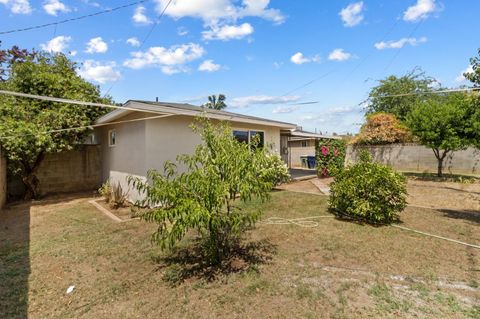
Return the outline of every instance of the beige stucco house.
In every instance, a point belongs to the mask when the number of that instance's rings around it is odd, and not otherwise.
[[[137,176],[145,179],[148,171],[152,169],[163,170],[164,161],[175,161],[179,154],[191,154],[200,142],[199,134],[193,132],[190,126],[196,116],[204,115],[213,120],[226,121],[230,123],[234,135],[238,140],[247,141],[253,136],[259,134],[262,141],[274,152],[281,154],[281,138],[282,132],[288,133],[295,129],[296,125],[267,119],[249,116],[225,111],[213,110],[187,104],[154,102],[130,100],[121,108],[107,114],[97,120],[97,124],[105,125],[95,131],[96,138],[102,148],[102,155],[103,179],[115,184],[120,183],[124,190],[128,190],[127,176]],[[129,189],[129,200],[134,200],[139,197],[135,190]],[[153,119],[142,120],[153,117]]]

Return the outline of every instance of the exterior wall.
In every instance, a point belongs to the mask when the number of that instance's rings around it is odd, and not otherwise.
[[[290,166],[293,167],[302,167],[301,160],[301,156],[315,156],[315,147],[311,146],[305,147],[300,147],[291,147],[289,148],[290,154],[289,153],[290,159]]]
[[[136,201],[139,197],[135,190],[129,188],[127,177],[131,175],[136,177],[145,178],[147,173],[146,162],[146,135],[145,135],[147,123],[153,120],[142,121],[118,124],[106,126],[96,131],[96,138],[100,143],[102,150],[102,178],[103,182],[110,181],[112,185],[120,184],[123,190],[129,192],[129,198]],[[147,117],[151,117],[151,114],[137,112],[121,119],[121,121]],[[116,146],[109,146],[109,131],[115,128],[116,136]]]
[[[1,147],[0,149],[0,210],[1,210],[6,202],[7,194],[7,175],[6,160],[4,156],[3,155]]]
[[[191,154],[201,141],[200,136],[192,131],[190,127],[194,117],[176,115],[163,118],[107,126],[97,131],[98,139],[102,145],[103,181],[109,180],[113,184],[120,183],[123,189],[129,191],[129,200],[134,201],[140,199],[140,195],[128,185],[127,177],[131,175],[146,180],[148,170],[153,169],[163,171],[165,161],[175,162],[178,155],[183,154]],[[265,143],[270,146],[272,151],[279,154],[280,136],[280,128],[231,122],[232,129],[251,129],[265,132]],[[112,129],[116,129],[116,146],[108,147],[108,132]],[[152,115],[135,113],[136,118],[151,116]],[[130,116],[120,119],[125,120],[135,118]]]
[[[357,160],[361,150],[366,149],[371,153],[375,161],[388,165],[399,171],[424,172],[437,173],[437,161],[432,150],[421,145],[409,144],[390,144],[392,145],[372,146],[347,146],[346,163],[349,164],[353,163]],[[455,152],[449,156],[444,160],[444,173],[450,173],[476,175],[480,175],[480,151],[471,148],[464,151]]]

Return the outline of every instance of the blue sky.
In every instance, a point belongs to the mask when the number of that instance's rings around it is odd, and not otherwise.
[[[81,64],[80,75],[101,86],[103,92],[109,91],[117,102],[140,99],[200,104],[211,94],[226,93],[229,110],[236,112],[296,123],[305,129],[333,133],[357,132],[364,112],[359,106],[377,80],[391,74],[402,75],[418,66],[446,86],[451,87],[468,84],[460,78],[480,44],[476,31],[480,1],[472,0],[304,1],[270,0],[173,0],[159,23],[155,26],[158,16],[169,0],[152,0],[112,13],[37,30],[1,35],[2,47],[15,46],[65,52]],[[126,4],[135,1],[53,0],[0,0],[0,31],[4,31],[62,20]]]

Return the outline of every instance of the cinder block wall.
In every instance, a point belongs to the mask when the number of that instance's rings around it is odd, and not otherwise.
[[[102,182],[101,159],[100,153],[101,149],[99,145],[83,145],[74,150],[53,154],[47,155],[40,167],[38,171],[37,176],[40,182],[39,189],[41,195],[56,193],[63,193],[85,191],[98,189]],[[23,194],[24,190],[23,184],[18,178],[11,177],[8,181],[8,193],[10,197],[17,198]]]
[[[366,149],[371,153],[375,161],[388,165],[399,171],[422,172],[436,173],[438,162],[431,149],[420,145],[412,144],[389,144],[391,145],[371,146],[354,146],[350,145],[347,147],[346,160],[346,164],[353,163],[357,160],[361,150]],[[444,159],[444,173],[476,175],[480,175],[480,151],[470,148],[466,150],[455,152]]]
[[[2,208],[6,202],[7,194],[7,175],[6,160],[2,150],[0,146],[0,209],[3,209]]]

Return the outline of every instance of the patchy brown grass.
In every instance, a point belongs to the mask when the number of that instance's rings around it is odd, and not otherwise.
[[[88,203],[88,199],[82,198],[31,206],[27,205],[14,206],[0,213],[0,317],[63,318],[166,318],[177,317],[200,318],[224,317],[237,318],[316,318],[320,317],[341,318],[401,317],[406,318],[479,318],[480,251],[475,249],[387,227],[363,226],[330,218],[318,219],[318,228],[303,228],[293,225],[261,225],[247,234],[235,256],[219,268],[210,268],[199,261],[193,238],[185,242],[172,254],[163,253],[148,241],[155,226],[144,222],[114,223]],[[451,216],[444,212],[420,208],[408,208],[401,216],[403,225],[479,244],[480,224],[468,215]],[[262,208],[265,212],[265,218],[277,216],[287,218],[326,215],[327,197],[287,192],[273,192],[271,201],[265,203],[255,202],[245,205],[245,209]],[[65,291],[71,284],[76,287],[72,294],[66,295]]]

